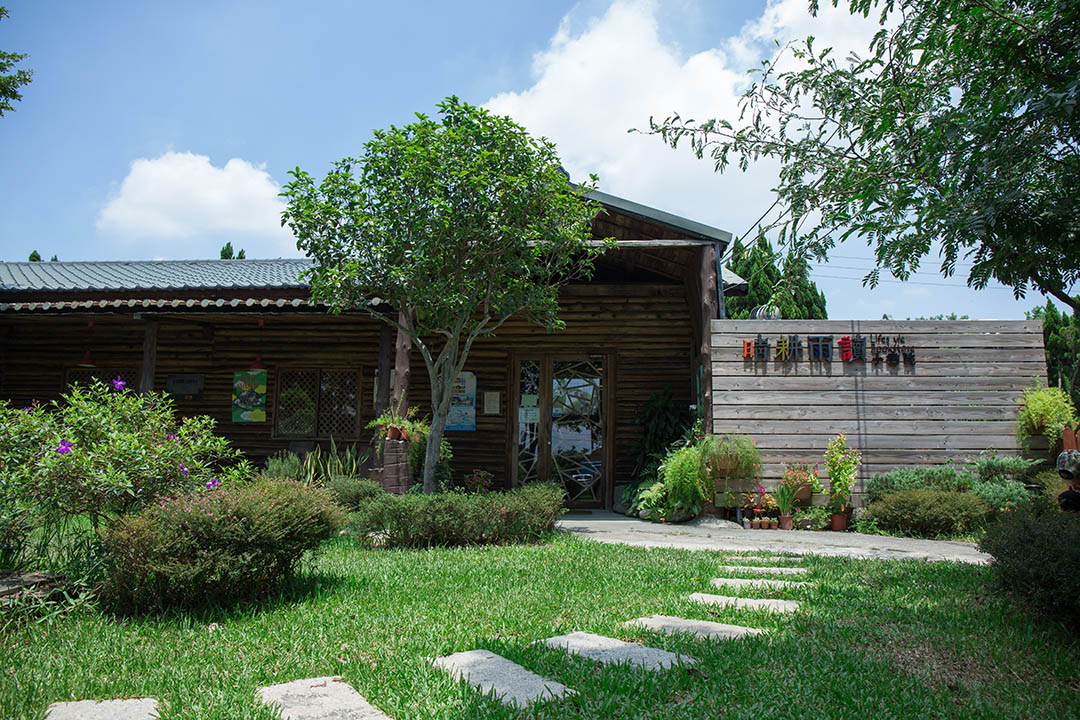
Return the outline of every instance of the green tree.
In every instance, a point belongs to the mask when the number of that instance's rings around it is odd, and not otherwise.
[[[732,247],[730,266],[735,273],[748,281],[748,291],[746,297],[732,297],[725,300],[726,315],[732,319],[748,319],[755,308],[761,306],[777,308],[784,319],[827,319],[826,299],[809,278],[809,266],[804,258],[788,255],[783,260],[783,267],[770,242],[761,233],[753,246],[743,246],[740,239],[736,239]]]
[[[33,250],[28,257],[28,262],[41,262],[42,260],[40,253],[36,250]]]
[[[320,184],[297,167],[282,194],[289,200],[282,218],[298,238],[297,245],[316,261],[307,275],[314,296],[336,312],[357,308],[404,331],[422,356],[430,379],[432,419],[423,471],[424,492],[436,491],[434,473],[448,414],[453,383],[464,366],[476,337],[492,334],[509,318],[518,314],[549,329],[560,328],[558,295],[560,286],[577,278],[591,276],[594,257],[612,243],[591,243],[591,221],[600,208],[583,197],[595,187],[595,181],[575,187],[564,174],[552,143],[534,138],[513,121],[450,97],[439,104],[439,121],[418,113],[413,124],[376,131],[359,158],[340,159]]]
[[[231,244],[231,241],[227,241],[220,251],[220,259],[224,260],[239,259],[245,259],[245,253],[244,249],[240,249],[239,252],[234,255],[234,250]]]
[[[17,64],[27,57],[27,55],[0,51],[0,118],[6,112],[14,111],[13,102],[23,99],[18,88],[31,82],[33,73],[29,70],[23,69],[14,69]],[[0,20],[9,16],[5,7],[0,6]]]
[[[1053,303],[1047,302],[1046,307],[1037,307],[1026,313],[1027,318],[1041,320],[1043,324],[1044,340],[1049,386],[1060,387],[1070,396],[1075,406],[1080,407],[1080,385],[1077,380],[1080,376],[1080,318],[1075,314],[1070,315],[1059,311]]]
[[[841,60],[829,49],[815,48],[812,38],[784,47],[779,56],[765,62],[742,99],[739,119],[715,119],[699,123],[675,115],[650,127],[672,146],[686,140],[698,157],[709,156],[720,173],[734,162],[743,170],[760,157],[781,161],[775,209],[767,213],[766,228],[780,227],[781,243],[824,259],[835,243],[856,235],[874,247],[878,267],[864,278],[873,287],[882,268],[905,280],[929,253],[939,253],[941,274],[951,276],[962,258],[973,262],[966,282],[981,289],[993,278],[1012,288],[1019,299],[1031,287],[1080,311],[1080,300],[1070,293],[1080,273],[1080,13],[1076,0],[847,0],[851,14],[879,14],[880,28],[866,53]],[[816,14],[819,0],[809,0],[810,12]]]

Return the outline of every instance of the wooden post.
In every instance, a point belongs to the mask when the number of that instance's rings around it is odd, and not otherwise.
[[[719,316],[720,310],[719,305],[722,288],[718,287],[720,280],[717,274],[719,248],[715,245],[702,247],[700,267],[701,309],[698,356],[702,368],[700,372],[701,384],[701,409],[705,433],[713,433],[711,342],[711,321]]]
[[[393,398],[393,411],[402,416],[406,412],[408,405],[408,390],[410,375],[411,352],[412,342],[410,336],[400,328],[397,332],[395,347],[395,384]],[[399,323],[412,328],[410,312],[406,309],[399,313]]]
[[[377,383],[374,412],[377,417],[387,409],[390,399],[391,373],[391,363],[393,348],[392,328],[384,322],[380,330],[379,351],[377,365]]]
[[[155,320],[145,321],[141,376],[139,380],[139,393],[150,393],[154,388],[154,377],[156,370],[156,355],[159,323]]]

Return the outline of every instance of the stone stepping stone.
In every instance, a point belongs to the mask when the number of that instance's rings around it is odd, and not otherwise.
[[[575,632],[569,634],[550,638],[540,641],[549,647],[562,650],[606,664],[617,663],[631,663],[649,670],[667,669],[678,664],[694,665],[695,660],[660,649],[646,647],[612,638],[583,632]]]
[[[807,569],[795,567],[769,567],[747,566],[726,566],[719,566],[719,570],[730,572],[744,572],[752,574],[798,575],[805,575],[808,571]]]
[[[465,681],[485,694],[492,692],[504,704],[523,709],[532,702],[557,699],[576,694],[574,690],[532,672],[520,665],[487,650],[478,649],[436,658],[432,661],[434,666],[447,671],[456,679]]]
[[[735,562],[761,563],[766,562],[788,563],[797,564],[804,562],[802,557],[779,556],[735,556],[726,558],[728,561]]]
[[[624,626],[639,626],[651,630],[668,634],[688,633],[709,639],[730,639],[748,636],[763,634],[763,630],[748,627],[700,620],[694,620],[657,614],[626,622]]]
[[[390,720],[388,716],[370,704],[354,689],[340,678],[331,676],[296,680],[291,682],[260,688],[257,693],[265,704],[279,706],[283,720]]]
[[[810,583],[792,581],[768,579],[715,578],[710,581],[713,586],[718,587],[740,587],[763,588],[799,588],[807,585]]]
[[[744,609],[765,610],[780,613],[788,613],[797,611],[801,605],[796,601],[776,599],[759,599],[730,597],[705,593],[694,593],[689,597],[690,601],[725,607],[734,607],[738,609]]]
[[[46,710],[46,720],[153,720],[158,718],[157,709],[158,701],[153,698],[133,698],[129,699],[88,700],[52,703]]]

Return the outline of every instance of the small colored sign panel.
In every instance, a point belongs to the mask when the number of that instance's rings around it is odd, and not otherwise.
[[[497,391],[487,391],[483,393],[484,401],[484,414],[491,415],[495,415],[499,414],[501,405],[500,393]]]
[[[462,371],[455,380],[452,392],[449,412],[447,418],[446,431],[476,431],[476,396],[477,392],[476,377],[473,372]]]
[[[234,377],[232,395],[232,421],[237,423],[246,422],[265,422],[267,418],[266,412],[267,370],[245,370],[235,372]]]

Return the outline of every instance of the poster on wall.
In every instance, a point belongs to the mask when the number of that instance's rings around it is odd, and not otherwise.
[[[266,422],[267,370],[245,370],[234,372],[232,396],[232,421],[237,423],[244,422]]]
[[[477,386],[475,373],[463,370],[456,378],[453,385],[450,406],[447,420],[446,431],[475,431],[476,401]]]

